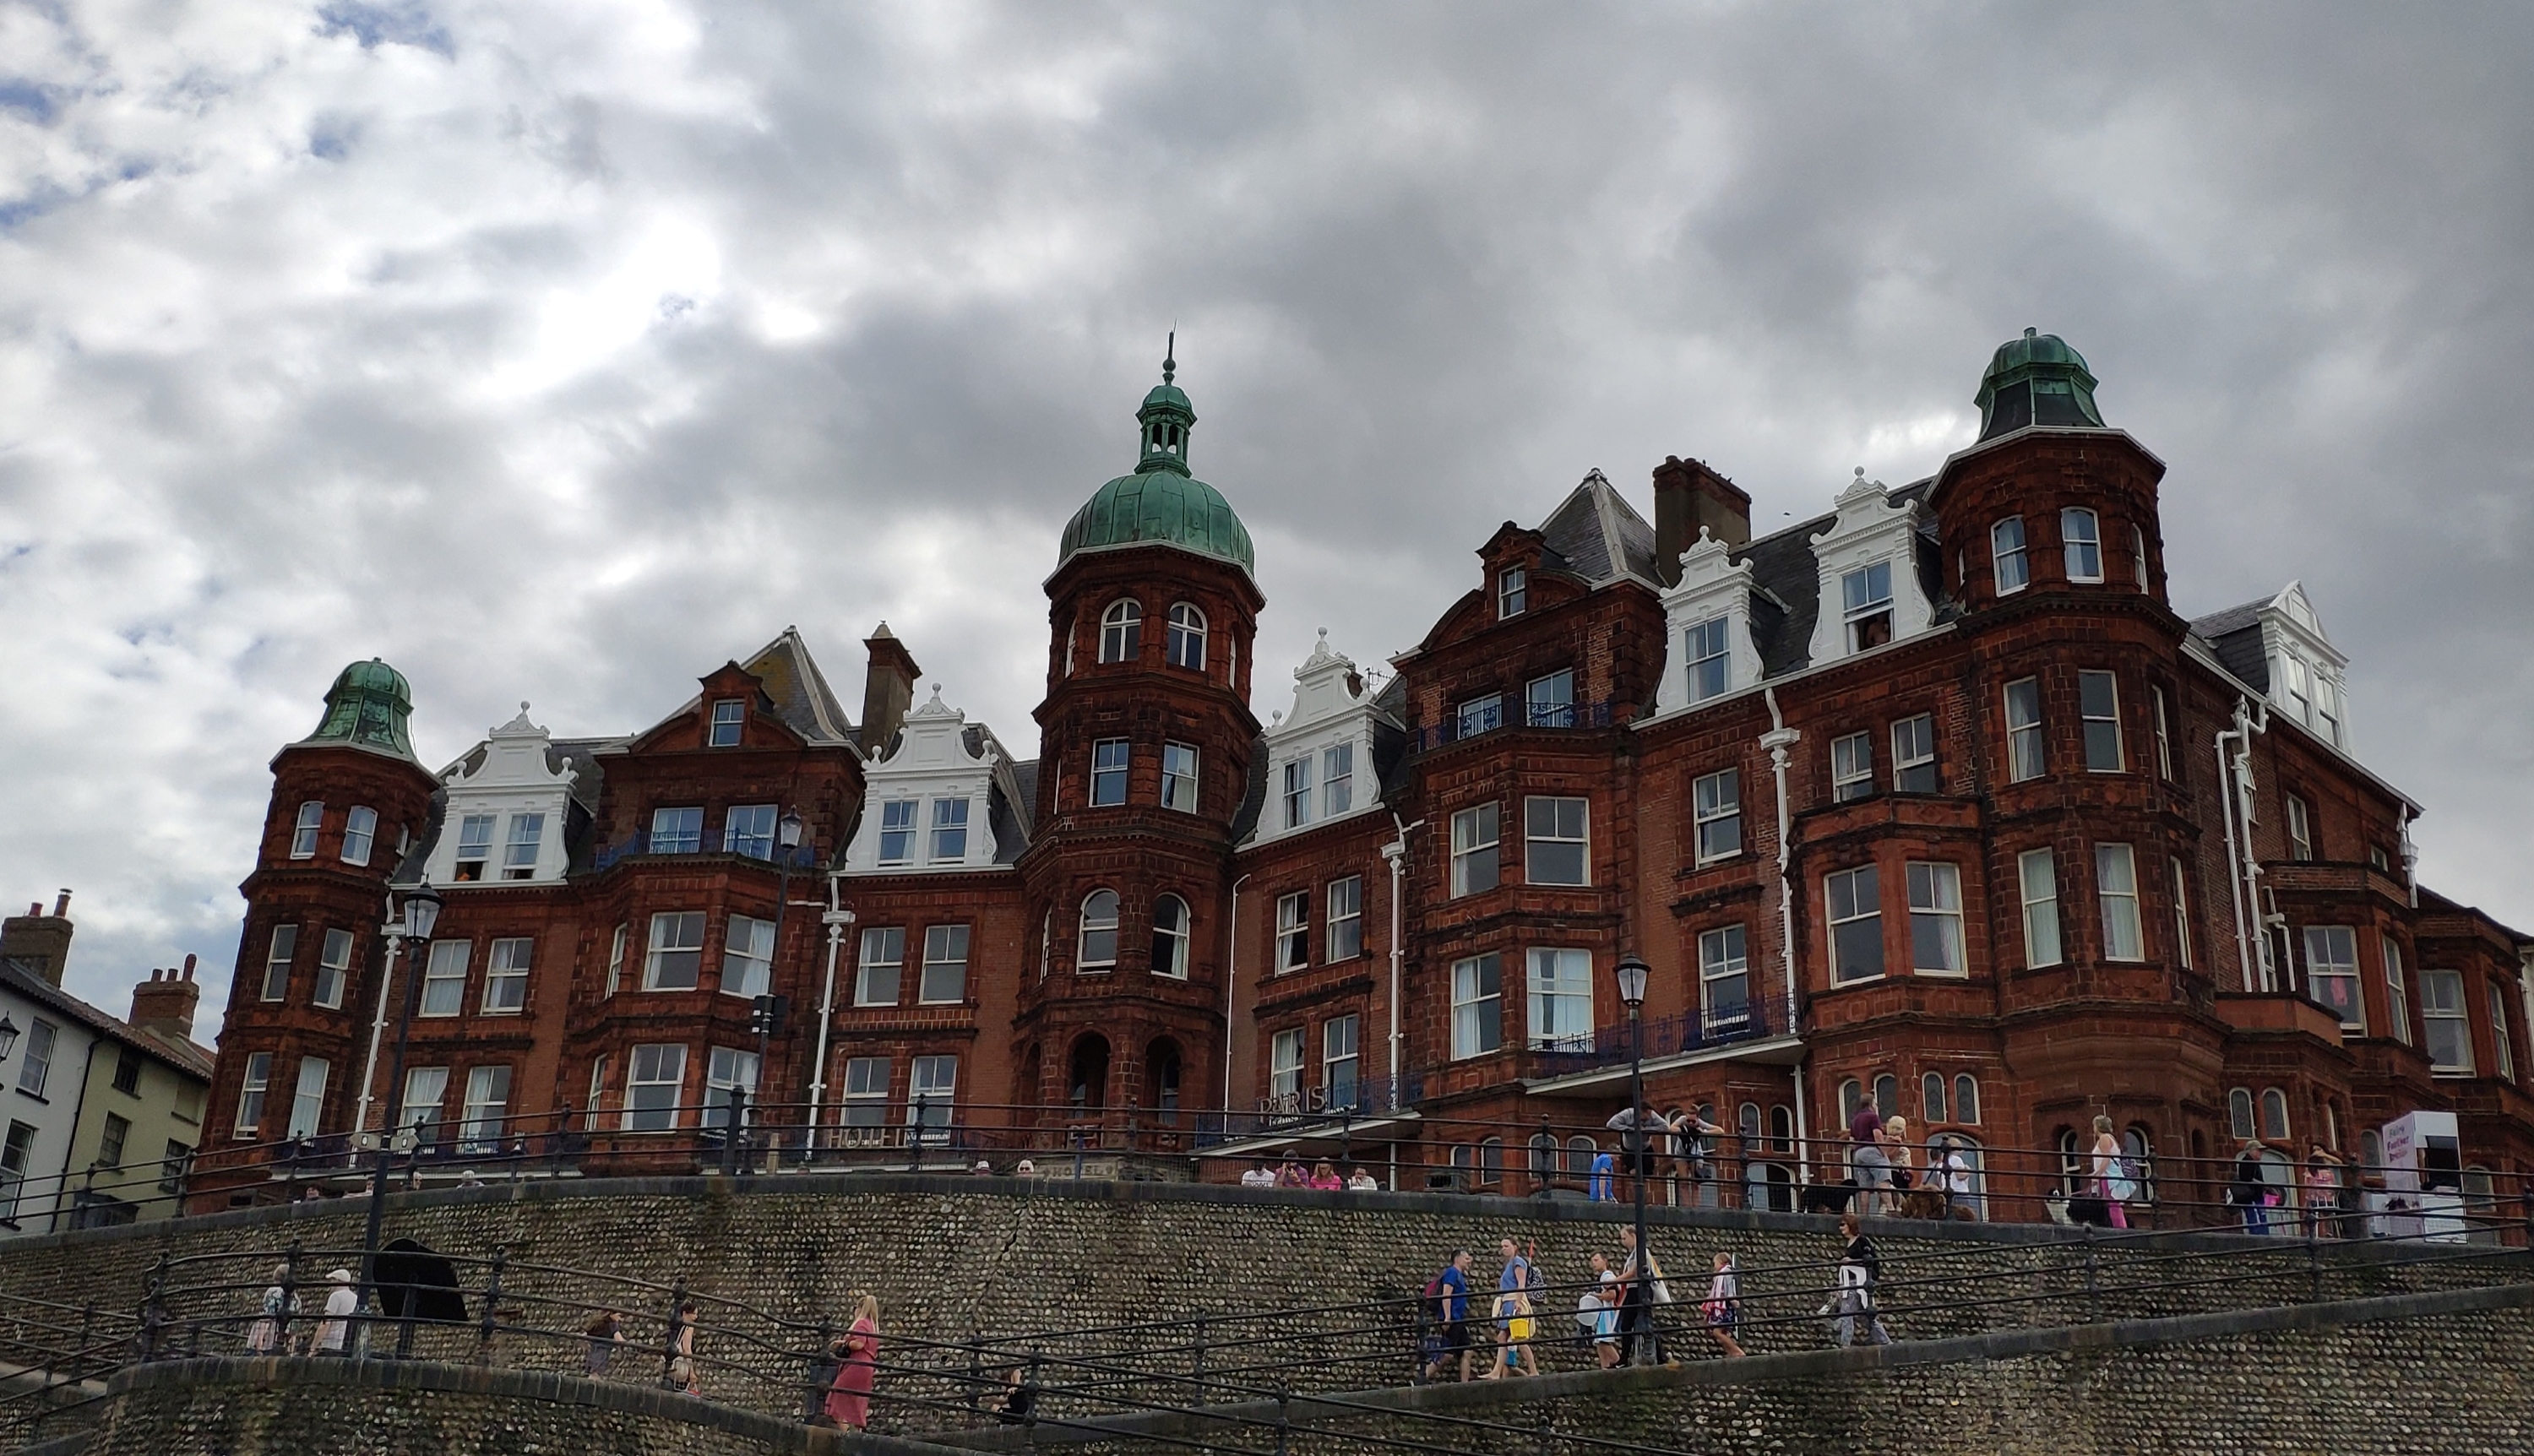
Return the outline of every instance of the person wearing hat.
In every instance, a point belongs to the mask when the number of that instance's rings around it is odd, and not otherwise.
[[[349,1319],[357,1309],[359,1298],[349,1269],[339,1267],[327,1274],[330,1288],[324,1306],[324,1319],[319,1326],[314,1352],[321,1356],[343,1356],[348,1354]]]

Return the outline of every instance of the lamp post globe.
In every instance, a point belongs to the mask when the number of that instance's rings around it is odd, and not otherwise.
[[[0,1015],[0,1061],[5,1061],[13,1049],[20,1035],[21,1030],[13,1020],[4,1015]]]

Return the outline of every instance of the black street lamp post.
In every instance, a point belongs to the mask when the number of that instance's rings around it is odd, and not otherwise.
[[[1637,1317],[1632,1363],[1641,1365],[1654,1365],[1652,1258],[1648,1241],[1647,1184],[1654,1150],[1646,1128],[1647,1116],[1643,1083],[1642,1008],[1650,967],[1632,954],[1622,958],[1615,967],[1619,996],[1629,1014],[1631,1060],[1631,1108],[1628,1138],[1633,1142],[1630,1154],[1634,1176],[1634,1219],[1633,1297]]]
[[[388,1115],[377,1138],[376,1159],[364,1239],[360,1298],[354,1308],[365,1308],[376,1296],[376,1262],[380,1244],[395,1135],[402,1117],[404,1067],[411,1024],[416,1012],[423,961],[443,901],[427,881],[405,894],[400,925],[392,919],[385,931],[392,943],[388,963],[391,976],[399,959],[405,960],[407,982],[391,1067],[389,1095],[385,1100]]]

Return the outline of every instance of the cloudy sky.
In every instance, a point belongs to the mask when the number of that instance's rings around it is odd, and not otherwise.
[[[1649,509],[1648,469],[1669,452],[1704,457],[1754,493],[1761,526],[1820,510],[1856,464],[1898,485],[1971,438],[1971,394],[1991,349],[2028,325],[2067,335],[2093,363],[2105,412],[2168,460],[2163,516],[2177,606],[2202,613],[2304,580],[2347,652],[2361,757],[2429,807],[2418,831],[2430,882],[2533,927],[2534,675],[2525,559],[2534,554],[2534,11],[2523,7],[925,5],[0,0],[0,905],[78,888],[73,988],[114,1007],[145,970],[196,950],[224,986],[274,748],[308,731],[341,664],[380,654],[413,679],[422,755],[439,764],[526,700],[559,734],[618,733],[674,709],[701,674],[795,623],[857,705],[862,637],[884,617],[957,702],[1029,753],[1056,533],[1085,495],[1132,462],[1132,415],[1171,328],[1201,419],[1191,454],[1253,530],[1265,593],[1260,715],[1319,626],[1367,662],[1409,646],[1473,576],[1472,552],[1503,518],[1533,522],[1594,466]]]

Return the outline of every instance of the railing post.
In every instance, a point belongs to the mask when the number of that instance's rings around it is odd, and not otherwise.
[[[494,1250],[485,1295],[485,1301],[479,1328],[477,1364],[489,1364],[492,1346],[498,1327],[498,1303],[501,1296],[502,1278],[507,1257],[507,1245],[497,1245]]]
[[[1551,1456],[1553,1448],[1554,1426],[1553,1417],[1543,1414],[1538,1428],[1538,1456]]]
[[[1191,1371],[1191,1404],[1203,1404],[1207,1351],[1206,1340],[1206,1316],[1201,1313],[1195,1317]]]
[[[1280,1373],[1277,1384],[1277,1407],[1278,1411],[1276,1436],[1274,1450],[1275,1456],[1290,1456],[1289,1440],[1291,1427],[1290,1413],[1290,1379]]]

